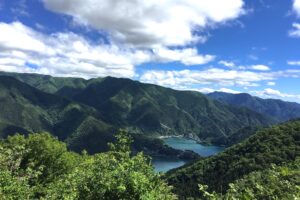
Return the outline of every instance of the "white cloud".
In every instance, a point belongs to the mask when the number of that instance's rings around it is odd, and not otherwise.
[[[201,88],[199,89],[194,89],[192,90],[196,91],[206,94],[214,92],[218,91],[216,92],[222,92],[235,94],[242,93],[239,91],[228,88],[213,89],[211,88]]]
[[[155,50],[145,49],[141,50],[133,48],[123,48],[114,44],[95,44],[87,40],[83,37],[72,32],[66,33],[54,33],[50,35],[46,35],[39,32],[18,22],[14,22],[9,24],[1,22],[0,27],[1,36],[0,39],[0,63],[2,64],[0,70],[19,72],[29,72],[44,73],[59,76],[78,76],[86,78],[101,76],[133,77],[136,76],[135,71],[135,66],[144,63],[153,61],[162,62],[171,62],[176,61],[181,62],[186,65],[204,64],[213,60],[216,57],[212,55],[204,55],[198,54],[197,50],[193,48],[176,49],[172,50],[167,48],[156,48]],[[38,66],[36,70],[27,66],[25,62],[30,62]]]
[[[201,85],[209,85],[225,87],[227,86],[248,87],[255,87],[259,86],[261,81],[267,81],[271,82],[276,79],[281,77],[294,78],[300,78],[300,70],[291,70],[268,72],[257,72],[241,70],[227,70],[216,68],[212,68],[205,70],[187,70],[175,71],[153,70],[146,71],[145,73],[140,76],[140,81],[150,83],[161,85],[177,89],[179,88],[194,88]]]
[[[0,30],[1,34],[0,41],[0,70],[7,71],[40,73],[61,76],[78,76],[87,78],[91,77],[104,76],[110,75],[120,77],[135,77],[135,72],[134,65],[149,61],[151,56],[148,52],[140,50],[123,49],[115,45],[107,45],[103,44],[99,45],[94,44],[88,41],[83,37],[73,33],[56,33],[49,36],[40,33],[26,26],[19,22],[15,22],[10,24],[0,23]],[[36,70],[25,65],[27,61],[38,66]]]
[[[300,66],[300,61],[288,61],[287,64],[289,65]]]
[[[232,69],[247,70],[265,71],[268,71],[272,69],[269,66],[261,64],[247,66],[237,65],[233,62],[229,61],[222,60],[218,62],[219,64],[223,65]]]
[[[293,29],[289,31],[289,36],[292,37],[298,37],[296,38],[300,37],[300,24],[298,23],[294,23],[293,24],[292,23]]]
[[[205,70],[192,70],[170,71],[165,71],[161,70],[159,71],[153,71],[155,70],[145,72],[140,78],[141,81],[146,82],[162,85],[175,88],[180,85],[181,86],[191,86],[197,84],[205,85],[206,84],[215,84],[223,86],[231,86],[235,85],[242,86],[252,86],[257,82],[264,80],[272,80],[275,78],[271,74],[265,73],[257,73],[249,71],[226,70],[215,68]]]
[[[199,55],[196,49],[192,48],[180,49],[175,50],[171,50],[166,48],[158,48],[153,50],[154,54],[155,55],[153,60],[155,60],[159,62],[164,62],[181,61],[183,64],[188,65],[192,65],[205,64],[215,59],[215,56],[211,55]]]
[[[35,32],[31,29],[25,26],[20,23],[11,23],[13,24],[0,23],[0,30],[1,34],[0,41],[0,48],[3,50],[16,50],[38,52],[43,52],[47,51],[47,49],[44,43],[40,41],[41,37],[41,35]]]
[[[206,94],[211,93],[215,91],[215,89],[209,88],[201,88],[197,89],[193,89],[196,91]]]
[[[235,63],[228,61],[222,60],[218,62],[220,64],[230,68],[234,68],[235,67]]]
[[[217,23],[222,23],[237,18],[245,12],[243,8],[244,4],[243,0],[209,0],[163,0],[159,1],[155,0],[134,0],[130,1],[126,0],[102,0],[100,4],[98,0],[72,0],[43,0],[45,7],[52,11],[72,16],[77,23],[91,26],[99,30],[108,32],[113,41],[118,41],[138,47],[147,47],[184,46],[191,43],[205,40],[202,35],[194,35],[193,31],[198,28],[204,28]]]
[[[239,91],[227,88],[222,88],[216,91],[222,92],[235,94],[242,93]]]
[[[299,103],[300,99],[300,94],[292,94],[284,93],[278,90],[276,90],[269,88],[267,88],[261,91],[251,91],[250,93],[254,95],[259,96],[263,98],[270,98],[287,100],[298,101]]]
[[[270,69],[270,67],[265,65],[252,65],[254,66],[250,66],[249,69],[251,69],[261,71],[269,71]]]
[[[270,86],[275,86],[277,84],[274,82],[267,82],[267,85]]]
[[[0,22],[0,29],[1,34],[0,41],[0,60],[7,59],[12,61],[1,66],[0,70],[19,72],[28,72],[45,73],[58,76],[78,76],[86,78],[92,77],[103,76],[132,77],[136,76],[135,71],[135,66],[144,63],[153,61],[162,62],[171,62],[176,61],[188,65],[205,64],[213,60],[216,57],[212,55],[200,55],[196,49],[192,48],[171,49],[167,48],[145,49],[127,48],[114,44],[96,44],[88,40],[81,36],[71,32],[63,33],[54,33],[50,35],[43,34],[26,26],[19,22],[8,23]],[[26,62],[30,62],[40,66],[36,69],[32,69],[25,65]],[[16,65],[12,59],[22,59],[23,65]]]
[[[295,12],[296,12],[299,17],[300,15],[300,0],[294,0],[293,4],[293,8]]]

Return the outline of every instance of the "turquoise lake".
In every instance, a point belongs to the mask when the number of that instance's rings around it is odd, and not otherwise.
[[[211,145],[210,146],[202,145],[193,140],[184,138],[176,137],[171,137],[169,138],[164,138],[163,140],[166,144],[175,149],[186,150],[191,150],[195,152],[204,157],[214,155],[224,150],[224,147],[215,146]],[[179,167],[185,164],[185,161],[177,159],[176,160],[172,159],[173,160],[161,158],[153,158],[152,164],[157,172],[165,172],[171,169]]]

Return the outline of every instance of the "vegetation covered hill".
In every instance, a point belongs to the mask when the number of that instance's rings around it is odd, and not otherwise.
[[[173,200],[178,199],[176,195],[172,193],[171,188],[162,180],[160,175],[154,172],[149,159],[141,153],[133,156],[130,150],[130,144],[132,140],[127,132],[121,131],[116,135],[117,141],[113,144],[109,144],[110,148],[109,152],[96,154],[91,156],[83,152],[80,154],[68,151],[66,145],[47,133],[37,134],[30,134],[26,137],[22,135],[9,136],[6,140],[0,140],[0,196],[2,200],[20,199],[24,200],[39,199],[45,199],[54,200],[58,199],[67,200],[92,200],[96,199],[111,200],[121,199],[128,200]],[[252,172],[232,183],[226,193],[222,195],[218,193],[207,192],[207,186],[203,185],[199,185],[199,196],[195,199],[207,199],[211,200],[232,199],[246,200],[253,199],[261,200],[270,199],[281,199],[285,200],[296,199],[300,197],[299,179],[300,177],[300,159],[298,158],[280,166],[272,165],[259,171]],[[190,185],[184,185],[183,190]]]
[[[4,73],[1,74],[12,76],[37,88],[37,89],[67,98],[71,101],[95,109],[100,116],[101,121],[114,127],[123,128],[133,133],[140,133],[152,136],[174,134],[184,134],[189,137],[205,142],[223,145],[231,144],[228,139],[246,127],[260,127],[267,126],[275,121],[258,113],[245,108],[237,108],[215,101],[210,100],[206,97],[198,92],[184,91],[178,91],[154,85],[142,83],[128,79],[121,79],[109,77],[105,78],[88,80],[72,78],[56,78],[48,76],[33,74],[24,74]],[[238,137],[234,137],[238,142]]]
[[[275,126],[260,131],[243,142],[233,146],[218,155],[203,159],[189,165],[170,171],[167,175],[168,182],[175,187],[174,191],[181,197],[197,197],[201,196],[201,192],[199,190],[198,184],[207,185],[209,191],[215,191],[219,193],[225,193],[229,186],[229,184],[234,182],[255,171],[262,171],[271,168],[272,164],[281,165],[295,161],[300,155],[300,120],[298,120]],[[253,174],[250,178],[246,177],[244,181],[235,184],[237,188],[239,183],[243,187],[242,183],[250,181],[251,177],[257,178],[260,174]],[[263,180],[260,181],[261,185]],[[299,178],[299,173],[297,177]]]
[[[281,166],[272,165],[270,168],[264,170],[252,172],[249,174],[229,185],[229,189],[227,190],[225,194],[211,193],[207,191],[207,186],[203,185],[199,185],[200,192],[201,196],[199,199],[215,200],[226,200],[230,199],[246,200],[250,199],[265,200],[267,199],[272,200],[278,200],[276,199],[285,200],[296,200],[300,198],[300,158],[298,157],[295,161],[291,161],[286,163]]]
[[[21,133],[26,135],[33,132],[37,132],[46,131],[57,137],[61,140],[67,142],[69,148],[79,153],[84,149],[91,153],[103,152],[108,150],[107,142],[113,142],[113,134],[116,128],[104,122],[100,113],[94,108],[68,99],[54,94],[46,93],[8,76],[0,76],[0,137],[4,138],[11,134],[17,133]],[[196,158],[196,154],[179,151],[166,146],[160,140],[146,137],[140,134],[135,134],[134,137],[136,141],[133,146],[134,151],[144,151],[150,154],[179,157],[187,159]],[[156,145],[150,145],[154,143]]]
[[[234,106],[245,107],[255,111],[273,118],[274,119],[280,122],[286,121],[291,119],[295,119],[300,117],[300,104],[292,102],[286,102],[281,100],[273,99],[264,99],[250,95],[245,93],[235,94],[220,92],[215,92],[207,94],[208,97]]]
[[[18,199],[27,200],[31,199],[66,200],[92,200],[96,199],[111,200],[119,199],[130,200],[138,199],[145,200],[152,200],[156,199],[167,200],[177,199],[170,191],[170,187],[160,179],[159,175],[155,173],[148,159],[141,152],[135,156],[131,156],[130,151],[130,146],[131,140],[127,133],[121,132],[116,136],[117,140],[115,144],[110,144],[110,151],[90,156],[84,153],[80,154],[67,151],[66,145],[48,134],[31,134],[26,138],[20,135],[9,137],[5,140],[0,141],[0,197],[4,200]]]

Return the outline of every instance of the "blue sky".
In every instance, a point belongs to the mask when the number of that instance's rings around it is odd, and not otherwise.
[[[120,0],[12,0],[0,0],[0,70],[4,71],[47,74],[55,76],[68,76],[88,78],[108,76],[125,77],[137,80],[182,90],[194,90],[202,92],[222,91],[229,92],[245,92],[265,98],[278,98],[290,101],[300,101],[300,0],[212,0],[208,1],[204,0],[136,0],[132,1]]]

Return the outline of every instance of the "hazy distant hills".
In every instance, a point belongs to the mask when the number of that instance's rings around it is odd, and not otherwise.
[[[271,117],[276,120],[281,122],[282,121],[286,121],[292,119],[299,118],[300,116],[300,104],[292,102],[286,102],[281,100],[273,99],[263,99],[258,97],[252,96],[246,93],[235,94],[220,92],[215,92],[207,94],[208,97],[234,106],[245,107],[260,113],[267,116]]]
[[[53,129],[57,129],[58,121],[61,125],[59,130],[65,134],[75,135],[80,136],[84,135],[84,130],[79,128],[84,124],[92,123],[95,130],[90,130],[90,133],[96,134],[99,128],[102,132],[102,125],[117,128],[124,128],[134,133],[140,133],[150,136],[182,134],[199,139],[205,142],[211,142],[217,144],[228,144],[228,138],[242,130],[248,127],[258,127],[267,126],[275,121],[263,115],[245,108],[239,108],[215,101],[209,99],[200,93],[188,91],[178,91],[151,84],[145,84],[128,79],[110,77],[86,80],[79,78],[57,78],[43,75],[31,74],[2,73],[2,75],[11,76],[35,88],[36,96],[50,95],[58,99],[52,102],[66,101],[63,105],[54,105],[46,108],[47,113],[41,116],[51,116],[50,120],[53,125]],[[73,114],[68,117],[64,118],[68,112],[64,112],[68,107],[68,103],[81,109],[72,110]],[[40,128],[49,130],[48,122],[42,118],[42,122],[38,122]],[[78,125],[75,131],[82,130],[82,134],[76,134],[69,129],[76,124]],[[20,128],[27,128],[31,126],[25,126],[16,119],[15,122]],[[24,115],[23,115],[22,120],[32,121]],[[31,106],[36,107],[37,103],[33,102]],[[89,125],[86,125],[87,130],[92,129]],[[14,108],[10,108],[3,112],[8,112]],[[0,77],[5,82],[6,78]],[[35,108],[41,111],[41,107]],[[36,118],[41,119],[37,114]],[[77,122],[80,118],[83,121]],[[19,81],[18,85],[23,85]],[[59,116],[61,120],[56,120]],[[71,131],[63,131],[66,129]],[[45,113],[44,109],[41,112]],[[56,110],[52,112],[55,107]]]

